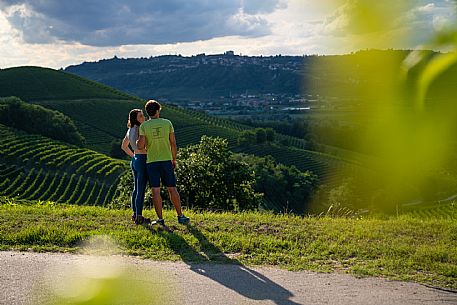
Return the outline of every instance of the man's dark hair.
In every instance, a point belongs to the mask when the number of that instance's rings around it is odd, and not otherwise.
[[[145,108],[145,109],[147,113],[150,117],[155,116],[158,110],[159,111],[161,109],[161,105],[156,101],[154,100],[150,100],[146,103]]]

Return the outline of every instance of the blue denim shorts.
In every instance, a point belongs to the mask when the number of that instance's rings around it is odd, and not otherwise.
[[[172,164],[172,160],[168,161],[160,161],[149,163],[147,163],[147,170],[149,181],[150,187],[160,187],[160,183],[162,180],[162,184],[167,187],[176,187],[176,178]]]

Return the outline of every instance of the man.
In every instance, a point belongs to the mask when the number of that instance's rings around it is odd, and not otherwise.
[[[178,215],[178,223],[185,224],[189,222],[189,218],[183,215],[181,208],[181,203],[180,196],[176,188],[176,178],[175,173],[177,149],[173,126],[169,120],[160,118],[161,105],[155,100],[151,100],[146,103],[145,109],[151,119],[140,125],[139,138],[136,145],[141,149],[147,148],[147,162],[146,166],[150,184],[153,192],[153,200],[156,213],[158,217],[157,223],[164,225],[164,220],[162,214],[162,199],[160,193],[160,182],[168,188],[170,199],[174,206]]]

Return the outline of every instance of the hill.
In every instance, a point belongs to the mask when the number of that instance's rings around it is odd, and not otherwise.
[[[38,135],[29,134],[0,124],[1,147],[0,152],[0,195],[12,198],[35,200],[51,200],[61,203],[69,202],[79,204],[105,205],[109,203],[114,196],[119,177],[128,167],[126,162],[110,158],[104,155],[91,150],[82,148]]]
[[[61,112],[72,119],[86,140],[88,148],[94,149],[106,154],[110,153],[112,141],[119,143],[126,131],[127,115],[130,110],[134,108],[144,109],[144,101],[116,90],[65,72],[35,67],[20,67],[0,70],[0,79],[8,79],[10,86],[4,86],[0,88],[0,96],[11,95],[21,97],[26,101],[35,103]],[[248,147],[248,148],[239,147],[237,141],[240,131],[252,128],[232,121],[212,117],[199,112],[179,109],[165,103],[162,116],[171,120],[175,126],[179,147],[198,143],[202,135],[219,136],[228,139],[231,148],[240,152],[248,152],[255,155],[258,149],[260,154],[264,156],[263,148]],[[294,152],[298,159],[300,155],[319,164],[326,160],[347,163],[344,159],[322,154],[316,160],[316,153],[302,149],[305,145],[302,141],[278,134],[278,142],[287,143],[287,147],[278,143],[274,145],[267,145],[274,158],[282,155],[281,150],[290,151],[289,145],[296,146]],[[302,170],[306,170],[309,164],[293,161],[289,165],[294,165]],[[27,78],[27,90],[21,85]],[[287,159],[283,158],[283,163],[288,164]]]
[[[152,97],[180,105],[185,108],[200,109],[219,116],[245,118],[255,120],[262,114],[262,120],[289,120],[301,113],[300,120],[306,113],[306,119],[325,116],[334,116],[336,111],[349,119],[347,111],[360,112],[361,116],[369,116],[368,121],[378,118],[367,110],[378,102],[379,96],[364,90],[369,87],[371,91],[388,92],[401,83],[399,69],[411,50],[365,50],[345,55],[311,56],[242,56],[225,54],[221,55],[175,56],[162,56],[146,58],[113,58],[66,67],[65,71],[108,85],[137,96],[148,99]],[[430,89],[428,98],[443,100],[456,84],[457,63],[452,65],[447,73],[434,82]],[[408,72],[408,82],[415,79],[426,63],[432,61],[439,52],[429,51],[421,51],[424,61]],[[411,93],[416,90],[415,84],[411,83]]]
[[[43,100],[75,99],[98,98],[122,99],[124,100],[129,98],[129,96],[117,90],[107,86],[90,81],[72,74],[47,68],[35,67],[19,67],[15,68],[0,69],[0,97],[16,96],[28,102]]]
[[[350,195],[354,188],[363,189],[362,194],[352,206],[356,208],[364,208],[377,202],[373,200],[373,195],[366,169],[360,166],[365,156],[348,151],[336,150],[340,157],[303,149],[307,146],[304,141],[293,137],[276,134],[275,140],[259,143],[242,143],[238,141],[243,132],[253,128],[233,121],[212,117],[199,112],[180,109],[165,103],[162,116],[172,120],[175,125],[179,147],[198,143],[202,135],[218,136],[228,139],[230,149],[236,152],[260,156],[271,155],[276,162],[295,167],[302,171],[310,170],[318,176],[321,185],[326,185],[317,197],[333,196],[335,204],[355,202]],[[110,153],[112,147],[119,147],[121,138],[125,135],[127,113],[133,108],[143,108],[145,101],[96,83],[64,72],[34,67],[22,67],[15,69],[0,70],[0,78],[5,79],[9,77],[10,87],[2,87],[5,92],[0,92],[0,96],[8,94],[29,98],[29,102],[39,104],[61,112],[72,119],[86,140],[87,147],[106,154]],[[27,171],[16,182],[16,186],[37,180],[34,172]],[[27,78],[27,90],[25,95],[22,91],[24,86],[18,85]],[[12,168],[8,168],[8,162],[4,162],[4,173],[11,173]],[[357,177],[360,183],[349,182],[351,177]],[[91,182],[81,182],[84,178],[76,177],[77,181],[91,185]],[[385,202],[382,191],[376,196]],[[78,91],[70,86],[74,81]],[[53,86],[53,80],[62,87]],[[8,147],[12,144],[7,141],[3,144]],[[81,88],[85,89],[83,93],[79,92]],[[407,198],[412,201],[417,198]],[[41,184],[46,185],[45,179]]]
[[[14,78],[9,80],[13,85],[0,95],[8,94],[31,98],[27,101],[61,112],[72,120],[86,141],[86,148],[92,149],[107,155],[111,153],[113,147],[119,150],[120,142],[126,131],[127,114],[132,108],[144,108],[144,100],[120,93],[114,89],[106,90],[105,86],[96,83],[61,71],[56,71],[34,67],[22,67],[16,69],[0,70],[0,78],[7,78],[4,74]],[[230,149],[236,152],[262,156],[270,155],[279,163],[296,167],[303,172],[309,170],[317,175],[321,184],[337,185],[342,183],[341,168],[350,167],[354,173],[365,170],[358,165],[358,161],[349,154],[342,157],[336,157],[303,149],[307,145],[301,140],[277,133],[274,142],[239,144],[238,139],[242,131],[253,128],[228,120],[212,117],[202,113],[181,109],[165,104],[163,109],[162,116],[171,120],[175,127],[179,148],[198,143],[203,135],[226,138]],[[28,89],[27,94],[22,93],[22,87],[14,84],[22,83],[24,79],[28,79]],[[77,88],[84,88],[84,94],[77,96],[78,91],[70,86],[73,81]],[[53,78],[57,84],[67,84],[60,87],[53,87]],[[32,74],[34,78],[26,78]],[[47,82],[39,81],[44,78]]]
[[[143,98],[153,97],[174,100],[206,100],[215,101],[222,97],[229,98],[236,95],[274,94],[279,98],[283,95],[291,96],[302,95],[322,96],[335,99],[335,107],[342,101],[349,102],[354,99],[360,99],[361,88],[368,82],[376,83],[380,90],[386,89],[389,85],[378,78],[374,71],[379,70],[379,62],[386,62],[398,67],[402,61],[410,52],[409,50],[366,50],[344,55],[310,56],[243,56],[223,54],[215,55],[201,55],[186,57],[178,55],[171,55],[146,58],[114,58],[68,66],[65,71],[111,86]],[[438,53],[430,51],[430,57]]]
[[[64,71],[100,82],[146,99],[152,96],[159,98],[179,99],[208,98],[248,92],[253,93],[270,92],[299,94],[302,88],[302,71],[303,62],[307,58],[286,56],[264,57],[256,57],[225,55],[202,55],[193,57],[173,56],[162,56],[147,58],[137,58],[121,59],[116,57],[92,63],[88,62],[78,65],[67,67]]]

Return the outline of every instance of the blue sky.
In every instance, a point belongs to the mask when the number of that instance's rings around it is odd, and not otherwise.
[[[341,54],[365,48],[414,48],[424,44],[433,32],[455,20],[455,2],[450,0],[431,1],[415,0],[411,1],[323,0],[171,0],[164,1],[150,0],[106,0],[102,1],[84,0],[0,0],[0,68],[22,65],[35,65],[59,68],[78,63],[116,56],[123,57],[146,57],[164,54],[174,54],[191,55],[201,53],[214,54],[233,49],[237,54],[254,55],[264,55]],[[382,38],[370,39],[376,29],[353,27],[348,17],[361,4],[383,6],[391,10],[395,3],[402,3],[401,7],[395,7],[396,15],[392,17]]]

